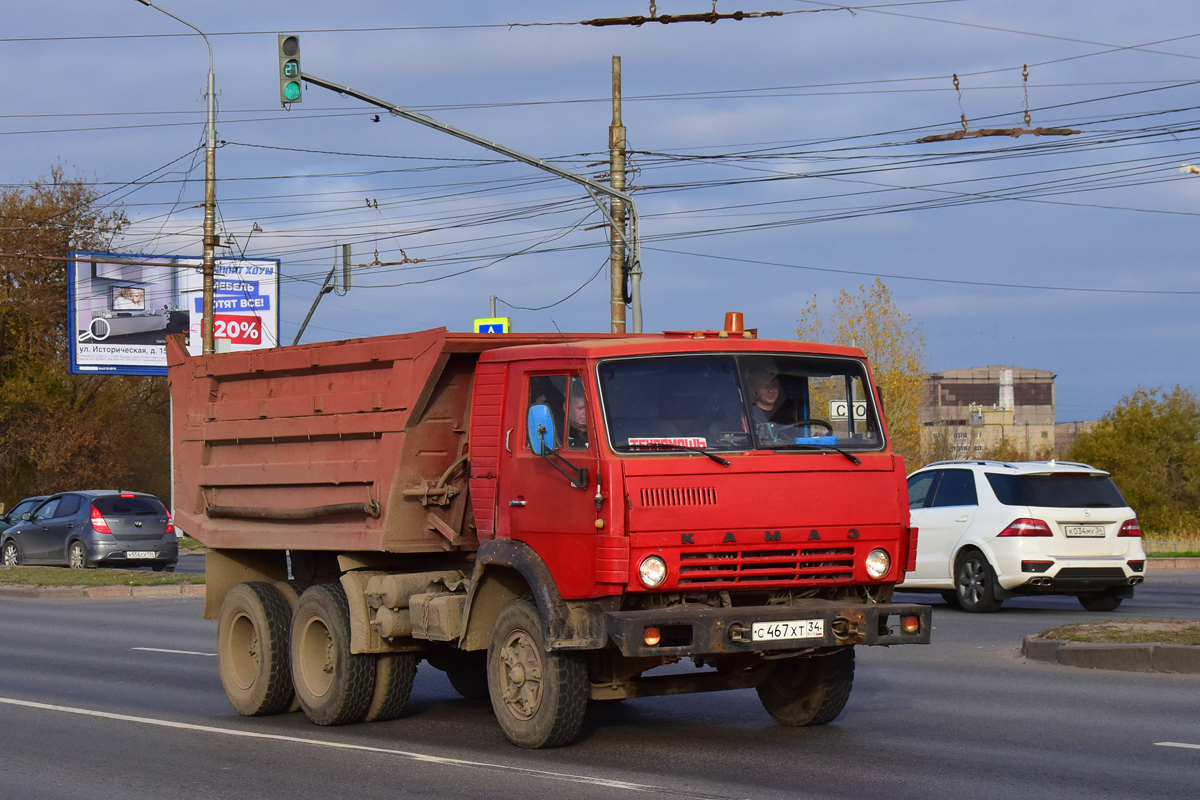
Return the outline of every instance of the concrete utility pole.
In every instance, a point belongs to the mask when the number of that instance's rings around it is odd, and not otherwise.
[[[207,121],[205,159],[205,197],[204,204],[202,273],[203,277],[202,296],[202,330],[203,354],[214,353],[214,314],[213,309],[216,235],[215,230],[215,156],[216,142],[215,119],[215,85],[212,48],[207,36],[195,26],[170,12],[155,5],[149,0],[138,0],[141,4],[159,11],[192,29],[204,39],[209,52],[209,65],[207,77]]]
[[[610,197],[610,324],[612,333],[626,333],[626,251],[623,234],[626,222],[625,206],[622,200],[615,195]],[[622,124],[621,105],[621,56],[612,56],[612,120],[609,129],[610,167],[610,184],[614,190],[624,193],[626,175],[625,171],[626,129]]]

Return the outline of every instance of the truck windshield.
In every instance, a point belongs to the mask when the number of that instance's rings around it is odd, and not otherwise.
[[[728,451],[767,449],[820,452],[831,448],[866,450],[882,448],[883,439],[863,363],[854,359],[793,355],[701,355],[640,357],[603,361],[598,368],[598,379],[611,448],[624,452],[661,452],[673,447]]]

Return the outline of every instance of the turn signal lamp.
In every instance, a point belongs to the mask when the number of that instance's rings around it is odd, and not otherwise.
[[[1119,537],[1141,537],[1142,533],[1137,519],[1131,519],[1122,524],[1117,535]]]
[[[655,627],[648,627],[644,629],[644,643],[649,646],[653,646],[658,645],[661,640],[661,633],[659,629]]]
[[[92,505],[90,511],[90,521],[93,528],[97,533],[108,534],[112,533],[110,526],[96,507]]]
[[[916,616],[905,616],[900,623],[903,631],[908,634],[914,634],[920,631],[920,619]]]
[[[1051,537],[1052,533],[1048,525],[1043,521],[1035,519],[1023,518],[1013,521],[996,536],[1001,537]]]

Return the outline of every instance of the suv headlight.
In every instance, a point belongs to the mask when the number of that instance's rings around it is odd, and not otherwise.
[[[875,549],[870,552],[866,558],[865,565],[868,575],[874,579],[879,579],[886,575],[889,571],[891,566],[889,553],[882,549]]]
[[[639,567],[639,577],[644,586],[648,588],[656,588],[664,583],[666,579],[668,570],[665,561],[661,558],[657,556],[649,556],[642,561]]]

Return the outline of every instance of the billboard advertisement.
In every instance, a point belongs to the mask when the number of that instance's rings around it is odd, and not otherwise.
[[[169,334],[185,333],[190,354],[202,353],[202,263],[201,258],[73,251],[68,266],[68,316],[71,335],[70,372],[139,375],[166,375],[165,339]],[[236,351],[279,346],[279,260],[269,259],[219,259],[214,266],[214,341],[217,351]]]

